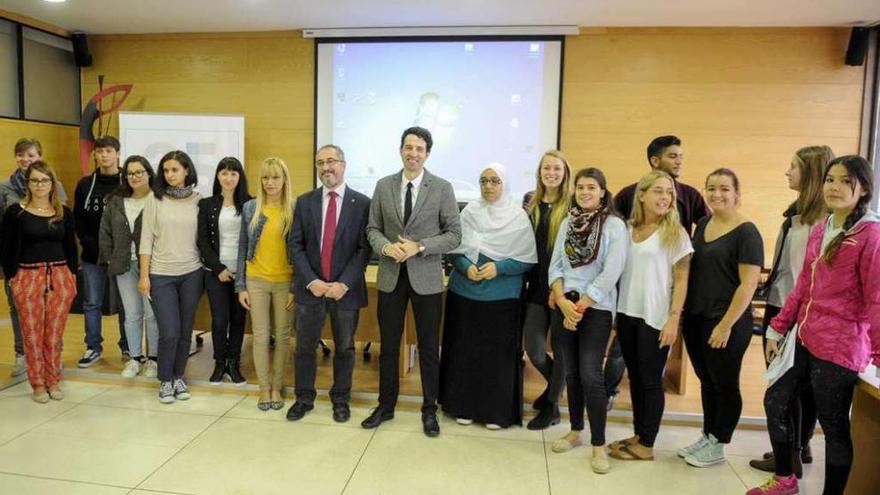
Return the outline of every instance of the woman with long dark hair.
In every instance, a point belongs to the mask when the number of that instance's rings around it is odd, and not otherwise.
[[[793,469],[793,460],[796,449],[796,426],[792,420],[791,409],[804,387],[811,386],[818,419],[825,435],[826,449],[824,495],[838,495],[844,493],[853,460],[853,451],[849,416],[858,375],[871,361],[880,365],[880,280],[876,272],[880,262],[880,216],[869,210],[874,188],[874,179],[870,163],[859,155],[849,155],[831,160],[824,175],[823,198],[832,214],[814,229],[809,238],[803,267],[795,286],[778,315],[772,319],[767,330],[767,359],[772,360],[779,351],[779,340],[795,338],[784,345],[795,345],[793,365],[766,390],[764,404],[775,461],[775,474],[762,485],[748,491],[746,495],[788,495],[798,493],[798,482]]]
[[[25,173],[27,191],[23,201],[9,206],[4,213],[2,225],[2,247],[0,251],[4,272],[8,278],[15,305],[19,313],[24,343],[28,378],[33,390],[33,400],[39,403],[63,399],[64,395],[59,386],[61,379],[61,352],[65,327],[71,303],[76,293],[76,282],[73,274],[78,262],[73,213],[61,203],[55,172],[45,162],[35,161],[30,164]]]
[[[595,167],[578,171],[574,178],[575,190],[568,217],[561,223],[554,247],[548,274],[552,294],[557,308],[552,315],[552,337],[561,353],[565,369],[571,430],[566,436],[554,442],[553,451],[562,452],[582,443],[581,434],[584,429],[584,409],[586,405],[590,429],[592,450],[591,469],[601,475],[611,470],[605,448],[605,430],[607,415],[607,398],[603,374],[603,363],[617,301],[617,284],[625,265],[627,250],[627,235],[625,223],[614,213],[612,193],[608,189],[604,173]]]
[[[247,311],[239,304],[234,285],[237,265],[243,206],[250,198],[245,172],[239,160],[233,157],[224,157],[218,164],[215,172],[212,196],[199,201],[198,232],[198,245],[205,271],[205,286],[211,310],[212,322],[212,338],[215,367],[209,379],[212,384],[221,384],[224,375],[228,375],[234,384],[244,384],[246,380],[240,370],[240,357]]]
[[[170,151],[160,161],[153,196],[148,196],[143,213],[141,241],[139,246],[140,262],[139,292],[151,299],[159,330],[158,377],[160,381],[159,401],[166,404],[189,399],[191,395],[184,379],[197,307],[203,286],[202,266],[196,241],[199,194],[194,189],[198,179],[195,167],[189,156],[182,151]]]
[[[155,174],[147,159],[134,154],[125,160],[121,173],[123,180],[117,191],[111,194],[102,216],[99,232],[99,265],[107,267],[108,276],[115,277],[125,314],[124,329],[131,357],[122,372],[122,377],[131,378],[142,372],[145,377],[157,377],[158,344],[159,334],[156,319],[148,299],[138,291],[140,272],[137,256],[142,227],[142,213],[148,197],[152,195],[152,188]],[[143,345],[145,326],[146,328],[146,351]]]

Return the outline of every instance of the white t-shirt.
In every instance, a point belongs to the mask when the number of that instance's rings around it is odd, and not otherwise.
[[[634,318],[643,319],[647,325],[660,331],[666,323],[670,310],[673,285],[673,266],[682,258],[694,252],[691,241],[682,227],[679,245],[673,249],[667,249],[662,245],[659,229],[646,239],[638,243],[634,242],[632,238],[633,227],[628,226],[629,240],[625,267],[620,280],[619,291],[618,312]]]
[[[230,272],[234,273],[236,269],[238,255],[242,216],[236,214],[236,207],[234,205],[222,207],[218,218],[219,240],[219,258],[221,263],[225,265]]]
[[[153,193],[149,193],[141,198],[127,197],[123,199],[125,213],[130,229],[134,230],[135,222],[137,218],[142,212],[147,197]],[[137,254],[135,248],[135,242],[132,242],[131,249],[131,260],[137,260]]]

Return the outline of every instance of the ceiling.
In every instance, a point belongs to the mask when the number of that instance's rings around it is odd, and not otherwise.
[[[244,0],[68,0],[64,3],[49,3],[42,0],[0,0],[0,9],[31,17],[70,31],[82,31],[93,34],[130,33],[257,31],[315,28],[469,26],[570,25],[607,27],[630,26],[843,26],[877,23],[880,19],[880,0],[564,0],[550,1],[528,0]]]

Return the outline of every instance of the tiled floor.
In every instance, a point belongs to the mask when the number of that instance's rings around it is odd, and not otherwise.
[[[699,432],[694,427],[662,426],[654,462],[613,462],[610,475],[594,475],[589,468],[589,448],[579,448],[563,455],[550,452],[550,443],[567,431],[564,424],[539,433],[517,428],[494,432],[477,425],[461,426],[448,418],[441,418],[442,435],[430,440],[422,434],[418,411],[399,409],[394,420],[375,430],[362,430],[358,424],[369,412],[368,406],[354,406],[350,423],[340,425],[332,422],[329,404],[322,402],[298,424],[284,421],[284,411],[261,412],[256,409],[256,398],[241,392],[214,392],[203,388],[195,389],[191,400],[170,405],[158,404],[155,388],[123,384],[97,384],[68,380],[62,384],[68,396],[64,401],[40,405],[30,400],[30,388],[25,382],[0,392],[0,494],[132,494],[165,493],[218,495],[247,494],[489,494],[686,494],[739,495],[764,479],[764,474],[750,469],[747,461],[767,449],[766,432],[739,430],[728,450],[728,463],[705,469],[690,468],[675,456],[675,449],[693,440]],[[801,494],[821,494],[824,452],[824,438],[818,435],[813,444],[817,462],[807,468]],[[606,433],[609,441],[629,435],[628,425],[611,422]]]

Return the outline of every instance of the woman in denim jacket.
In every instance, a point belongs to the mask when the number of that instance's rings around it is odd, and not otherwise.
[[[279,158],[270,157],[263,161],[260,170],[261,188],[256,198],[244,204],[235,287],[240,303],[250,312],[252,325],[254,361],[260,388],[258,408],[263,411],[283,408],[282,386],[289,350],[289,341],[293,301],[293,254],[292,239],[293,205],[289,172],[284,162]],[[269,347],[270,333],[275,335],[275,351],[271,375],[269,361],[270,351]]]

